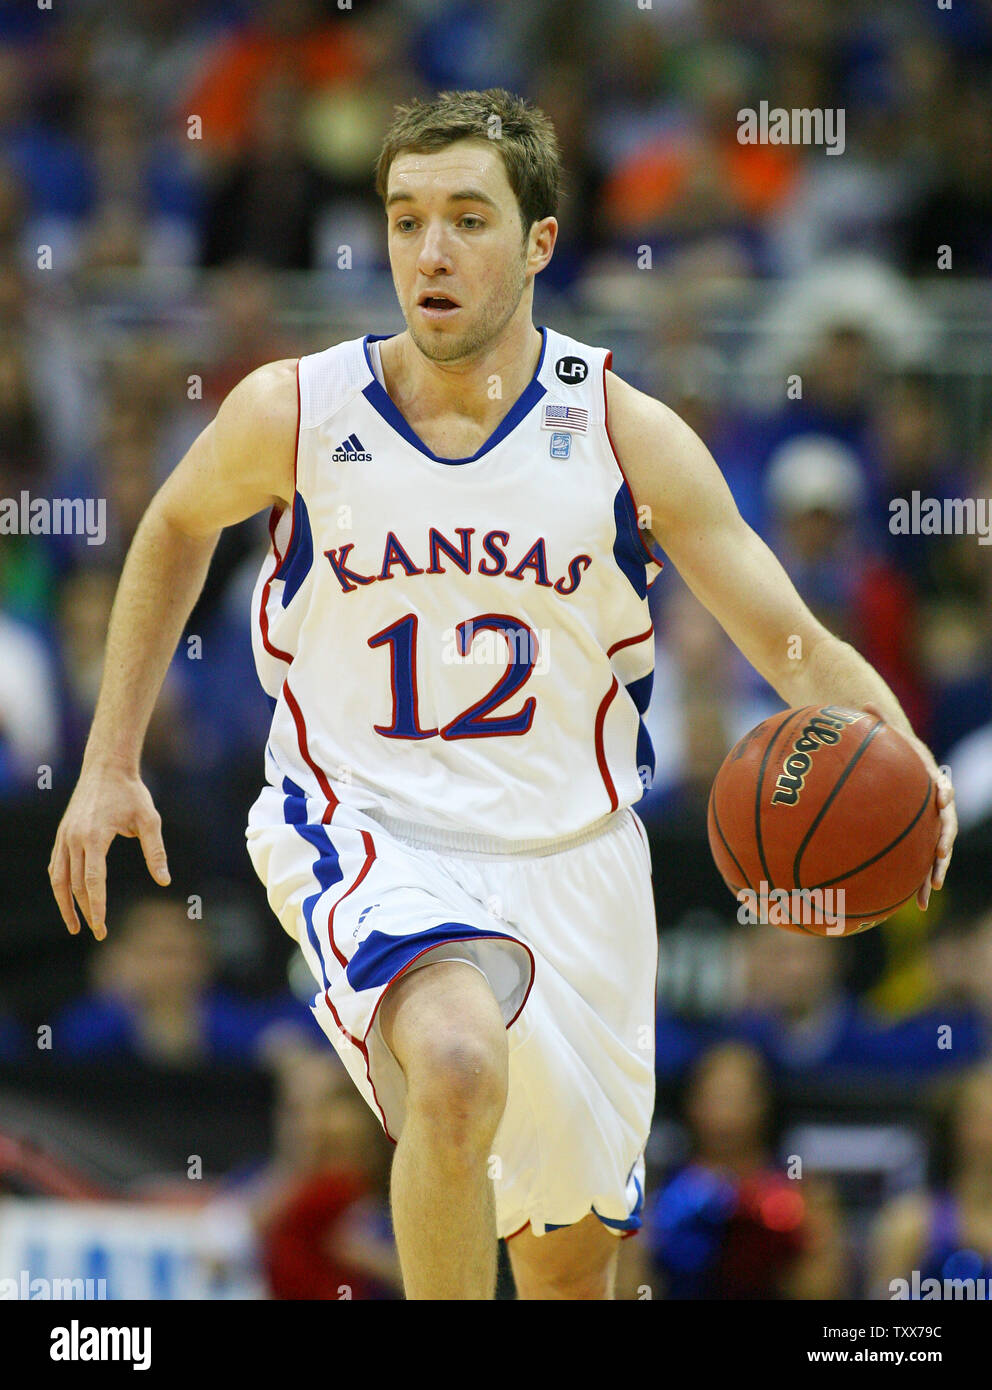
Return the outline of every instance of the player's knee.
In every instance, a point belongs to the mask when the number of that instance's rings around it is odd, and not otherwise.
[[[536,1238],[525,1232],[509,1243],[510,1257],[519,1298],[529,1300],[601,1301],[613,1298],[620,1241],[591,1214],[567,1229]]]
[[[440,1029],[422,1043],[407,1069],[409,1107],[430,1118],[447,1144],[457,1147],[479,1140],[487,1141],[495,1131],[505,1106],[507,1093],[507,1049],[504,1030],[498,1034],[482,1028],[459,1025]]]
[[[574,1301],[600,1301],[612,1299],[614,1292],[614,1276],[612,1259],[598,1266],[573,1269],[559,1269],[552,1272],[543,1272],[537,1277],[519,1279],[518,1296],[526,1299]]]

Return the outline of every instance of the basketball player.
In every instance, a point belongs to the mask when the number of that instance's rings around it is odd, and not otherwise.
[[[506,1238],[520,1298],[611,1298],[619,1237],[640,1225],[646,1140],[652,1115],[656,937],[646,837],[633,810],[652,762],[641,720],[650,692],[653,644],[646,589],[659,570],[648,533],[785,703],[869,707],[913,738],[895,697],[862,657],[815,622],[770,551],[742,520],[710,452],[678,417],[610,372],[611,353],[532,324],[533,283],[556,246],[559,155],[550,121],[512,95],[497,91],[452,93],[399,110],[378,160],[392,274],[407,330],[264,366],[239,383],[148,507],[126,560],[109,628],[104,678],[79,781],[56,837],[49,871],[68,930],[80,931],[74,898],[97,940],[105,937],[105,852],[116,834],[138,836],[152,877],[169,882],[159,817],[138,772],[143,736],[166,669],[203,582],[220,530],[269,508],[271,544],[253,595],[256,667],[273,706],[264,788],[249,814],[248,850],[279,922],[299,944],[317,982],[313,1011],[396,1148],[390,1182],[395,1232],[408,1298],[492,1298],[498,1235]],[[951,788],[923,744],[916,745],[941,790],[942,838],[919,903],[944,879],[955,830]]]

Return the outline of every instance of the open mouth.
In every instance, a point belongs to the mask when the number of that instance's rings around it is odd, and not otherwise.
[[[460,306],[449,296],[441,294],[423,294],[418,300],[418,306],[425,315],[431,318],[442,318],[456,311]]]

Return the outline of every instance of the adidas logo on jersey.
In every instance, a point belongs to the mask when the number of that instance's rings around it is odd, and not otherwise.
[[[358,437],[354,433],[337,446],[331,457],[333,462],[352,461],[372,461],[372,452],[367,452]]]

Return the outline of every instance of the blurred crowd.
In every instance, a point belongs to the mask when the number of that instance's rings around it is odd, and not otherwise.
[[[218,265],[241,256],[273,267],[311,269],[332,262],[340,239],[353,243],[357,258],[383,261],[377,208],[368,173],[394,101],[448,87],[508,87],[536,101],[555,121],[569,173],[566,228],[551,279],[580,277],[588,257],[652,245],[658,257],[683,267],[717,247],[725,265],[750,274],[787,274],[844,245],[879,251],[912,275],[936,270],[936,245],[951,242],[958,274],[988,274],[992,268],[992,194],[973,172],[987,166],[992,144],[987,66],[992,48],[992,20],[986,0],[959,0],[946,10],[885,0],[868,8],[851,0],[755,0],[744,10],[732,0],[654,0],[650,7],[607,0],[355,0],[345,7],[332,0],[136,0],[122,11],[103,0],[79,0],[63,12],[7,3],[0,7],[0,134],[2,237],[8,250],[33,260],[39,242],[51,244],[57,266],[94,270],[132,266]],[[822,149],[738,142],[738,111],[765,101],[780,108],[843,108],[847,115],[843,157],[825,157]]]
[[[945,12],[795,1],[739,7],[714,0],[659,0],[649,10],[592,0],[531,5],[383,0],[346,10],[315,0],[201,3],[141,0],[125,10],[82,0],[65,15],[0,4],[0,497],[97,498],[106,508],[100,537],[4,534],[0,569],[0,711],[0,798],[32,792],[41,766],[77,767],[99,678],[101,644],[122,558],[149,498],[235,382],[259,362],[324,344],[314,327],[294,331],[280,290],[287,271],[335,272],[345,245],[355,277],[386,272],[383,223],[370,172],[393,103],[449,84],[514,86],[554,117],[568,170],[559,247],[541,282],[562,324],[581,335],[587,311],[614,306],[616,368],[684,414],[715,453],[746,516],[773,545],[813,609],[877,665],[941,760],[969,735],[969,765],[991,764],[988,553],[975,536],[893,535],[892,498],[986,496],[992,491],[990,401],[963,409],[924,287],[938,277],[938,247],[953,249],[952,279],[992,276],[992,185],[992,99],[983,76],[992,47],[992,6],[968,0]],[[226,534],[190,626],[211,659],[181,649],[148,737],[148,763],[164,779],[223,773],[257,746],[266,713],[246,663],[244,608],[263,522]],[[645,815],[682,814],[710,781],[714,758],[775,701],[669,575],[656,591],[659,669],[651,716],[659,767]],[[766,101],[773,107],[844,106],[846,146],[838,158],[815,146],[739,144],[737,111]],[[740,348],[708,332],[725,285],[766,285],[770,308]],[[349,289],[329,306],[353,335],[369,329]],[[174,292],[151,313],[142,296],[157,272]],[[112,334],[99,317],[110,296],[123,329]],[[638,302],[637,331],[623,331],[623,307]]]
[[[328,0],[80,1],[50,10],[0,0],[0,498],[97,498],[106,508],[102,536],[0,533],[0,811],[8,825],[44,791],[64,802],[77,772],[100,681],[104,639],[123,557],[152,495],[235,383],[259,363],[328,345],[292,276],[349,338],[373,329],[355,285],[389,286],[383,222],[371,170],[394,103],[449,87],[505,86],[535,100],[555,121],[567,169],[559,245],[537,296],[553,327],[615,348],[615,370],[676,409],[710,446],[746,518],[771,545],[813,611],[879,669],[940,761],[952,765],[965,830],[992,818],[992,552],[976,534],[900,534],[891,525],[894,498],[992,499],[992,420],[987,337],[973,347],[940,319],[947,283],[987,294],[992,275],[992,2],[956,0],[952,9],[846,0],[654,0],[650,8],[608,0],[355,0],[350,10]],[[675,1297],[831,1297],[877,1293],[908,1269],[992,1268],[992,920],[986,899],[916,935],[911,964],[867,995],[848,986],[843,944],[752,927],[727,942],[736,974],[717,1010],[692,1018],[663,1000],[658,1019],[658,1081],[679,1086],[683,1112],[674,1140],[659,1147],[643,1237],[624,1243],[624,1281]],[[232,987],[207,925],[162,896],[136,899],[52,1024],[61,1056],[81,1063],[111,1055],[183,1070],[219,1063],[272,1069],[277,1078],[272,1157],[233,1182],[255,1213],[274,1295],[395,1297],[382,1138],[284,978],[263,997]],[[253,675],[247,606],[265,542],[265,517],[225,532],[155,711],[145,748],[145,776],[159,805],[178,807],[227,879],[250,878],[241,829],[261,773],[269,710]],[[780,703],[668,566],[652,593],[658,668],[647,718],[658,766],[638,811],[653,831],[682,825],[703,836],[708,789],[729,746]],[[774,1117],[781,1089],[804,1079],[857,1086],[863,1076],[932,1085],[946,1159],[911,1179],[897,1175],[852,1227],[840,1170],[794,1180]],[[738,142],[739,109],[844,108],[846,150]],[[0,1058],[14,1064],[34,1049],[16,1000],[0,1000]],[[355,281],[338,274],[345,246]]]

